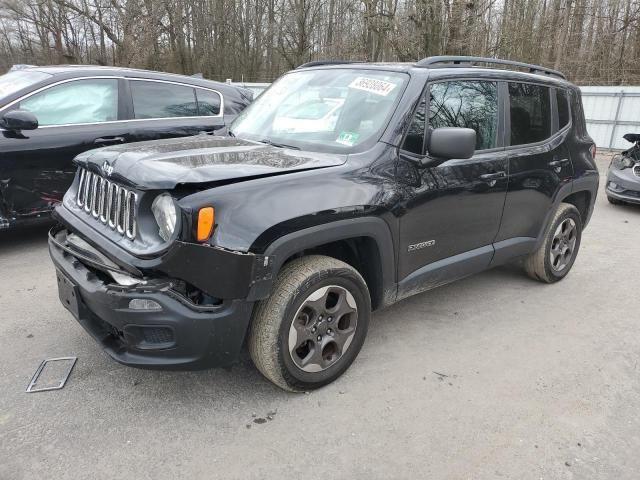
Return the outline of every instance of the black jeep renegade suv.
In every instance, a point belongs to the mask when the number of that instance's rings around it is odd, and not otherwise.
[[[352,363],[364,343],[371,312],[411,295],[519,258],[532,278],[549,283],[562,279],[572,267],[594,205],[599,177],[594,161],[595,145],[586,130],[579,90],[559,73],[542,67],[500,60],[463,57],[434,57],[413,64],[309,63],[283,76],[238,117],[224,137],[199,136],[101,148],[78,155],[76,179],[55,213],[60,224],[50,232],[50,254],[56,266],[60,300],[115,360],[128,365],[151,368],[193,368],[230,365],[245,343],[258,369],[278,386],[290,390],[315,389],[339,377]],[[508,65],[526,72],[480,68],[476,64]]]

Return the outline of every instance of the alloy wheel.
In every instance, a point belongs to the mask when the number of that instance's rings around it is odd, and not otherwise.
[[[290,326],[288,341],[288,347],[291,358],[297,367],[306,372],[318,372],[328,369],[342,357],[351,344],[357,327],[358,311],[356,302],[352,294],[342,286],[331,285],[320,288],[309,295],[300,306]]]
[[[554,271],[559,272],[563,270],[569,265],[574,254],[577,240],[577,227],[573,218],[567,218],[560,223],[556,229],[553,237],[549,254],[551,266]]]

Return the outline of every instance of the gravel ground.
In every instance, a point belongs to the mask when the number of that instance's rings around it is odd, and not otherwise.
[[[570,276],[552,287],[531,281],[514,268],[499,268],[406,300],[374,316],[366,344],[352,368],[336,383],[309,395],[286,394],[263,379],[247,360],[230,371],[170,372],[136,370],[119,365],[107,357],[58,302],[53,268],[48,257],[44,228],[0,236],[0,479],[152,479],[199,478],[250,479],[277,478],[396,479],[423,478],[446,479],[637,479],[640,468],[639,356],[640,352],[638,283],[639,276],[640,208],[610,206],[601,191],[592,221],[584,235],[581,252]],[[26,395],[24,388],[42,359],[76,354],[79,360],[65,389]]]

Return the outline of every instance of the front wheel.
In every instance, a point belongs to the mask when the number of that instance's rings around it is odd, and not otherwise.
[[[248,339],[249,352],[255,365],[265,377],[283,389],[291,391],[302,391],[316,389],[333,381],[345,372],[357,356],[365,340],[371,311],[370,298],[366,283],[360,274],[348,264],[330,257],[312,255],[294,260],[285,265],[269,298],[259,302],[254,313]]]
[[[547,283],[553,283],[559,281],[567,275],[573,266],[580,246],[582,230],[582,222],[580,214],[576,207],[567,203],[561,203],[545,233],[545,237],[541,245],[525,259],[524,266],[529,276],[537,280]]]

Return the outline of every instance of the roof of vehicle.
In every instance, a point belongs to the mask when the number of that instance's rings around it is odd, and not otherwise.
[[[324,61],[311,62],[301,65],[298,69],[317,68],[347,68],[390,71],[409,73],[421,73],[428,74],[431,79],[458,77],[500,78],[512,80],[540,82],[555,84],[559,86],[573,86],[561,72],[541,66],[507,60],[478,57],[460,57],[444,56],[442,57],[429,57],[417,62],[380,62]],[[521,68],[517,70],[484,66],[476,66],[476,64],[494,64],[511,68]]]
[[[32,66],[22,69],[24,71],[38,71],[57,76],[71,77],[80,75],[83,76],[105,76],[109,75],[175,81],[212,88],[223,89],[230,89],[245,90],[238,87],[224,83],[193,76],[147,70],[122,67],[118,67],[87,65],[52,65],[50,66]]]

